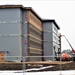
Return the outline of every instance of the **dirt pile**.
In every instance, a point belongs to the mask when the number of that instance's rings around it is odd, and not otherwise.
[[[12,63],[14,64],[8,63],[9,64],[5,63],[0,63],[0,70],[23,70],[24,66],[26,68],[24,69],[36,68],[40,68],[42,66],[28,66],[22,63],[17,63],[19,64],[15,63]],[[40,70],[37,71],[56,71],[61,69],[62,70],[75,70],[75,62],[72,62],[70,63],[58,65],[53,65],[47,64],[43,65],[43,67],[50,66],[54,66],[52,67]],[[34,71],[35,73],[35,70]]]
[[[28,72],[34,72],[47,71],[53,71],[66,70],[75,70],[75,62],[70,62],[72,63],[58,65],[52,65],[53,67],[48,68],[36,71],[34,70]],[[43,65],[46,66],[51,66],[49,65]]]

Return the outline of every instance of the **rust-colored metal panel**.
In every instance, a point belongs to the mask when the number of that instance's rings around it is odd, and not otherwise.
[[[0,53],[0,62],[3,62],[5,59],[5,54],[4,53]]]

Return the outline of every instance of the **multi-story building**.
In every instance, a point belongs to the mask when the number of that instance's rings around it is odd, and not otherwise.
[[[59,39],[58,34],[58,29],[60,29],[58,25],[56,24],[55,20],[42,20],[41,17],[39,17],[37,13],[30,7],[24,7],[21,5],[0,5],[0,56],[3,56],[0,59],[0,61],[23,61],[23,60],[22,56],[23,58],[24,56],[26,61],[42,61],[43,59],[44,58],[41,56],[45,55],[45,56],[48,55],[50,56],[53,55],[55,56],[55,52],[54,51],[58,52],[59,48],[58,39]],[[26,56],[31,56],[29,57],[25,57]],[[37,55],[38,57],[36,57]],[[39,57],[40,55],[41,57]]]
[[[43,27],[44,35],[43,33],[44,38],[43,42],[44,40],[44,58],[45,56],[44,60],[51,60],[49,59],[54,60],[55,60],[55,56],[56,57],[59,55],[60,51],[60,43],[59,34],[58,30],[60,29],[56,22],[54,21],[56,20],[51,20],[45,19],[47,20],[43,20]],[[47,58],[47,56],[48,56],[48,57]]]
[[[42,21],[41,19],[31,7],[24,7],[21,5],[0,5],[0,56],[4,56],[0,59],[2,61],[22,61],[22,58],[20,57],[24,56],[42,56]],[[42,59],[42,57],[38,57],[30,58],[26,57],[26,59],[24,60],[29,61],[41,61]],[[6,55],[6,57],[9,56],[15,56],[11,58],[5,58]],[[16,56],[20,56],[18,57],[14,57]]]

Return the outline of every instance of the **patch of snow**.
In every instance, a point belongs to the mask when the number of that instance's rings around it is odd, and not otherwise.
[[[67,70],[65,71],[61,71],[62,75],[75,75],[75,70]]]
[[[28,69],[25,71],[31,71],[35,70],[36,71],[41,70],[52,67],[54,66],[46,66],[48,67],[44,67],[36,68]]]
[[[8,74],[13,75],[41,75],[39,74],[46,75],[75,75],[75,70],[71,70],[61,71],[50,71],[38,72],[27,72],[23,73],[23,69],[22,71],[17,70],[19,71],[14,71],[16,70],[12,71],[0,71],[0,75],[10,75]]]

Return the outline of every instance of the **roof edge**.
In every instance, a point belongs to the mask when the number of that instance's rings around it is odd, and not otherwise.
[[[53,22],[56,26],[59,30],[60,28],[54,19],[43,19],[43,22]]]
[[[33,13],[42,21],[42,18],[31,8],[33,7],[25,7],[22,5],[0,5],[1,10],[2,9],[6,8],[4,9],[11,8],[20,8],[24,9],[29,10]]]

